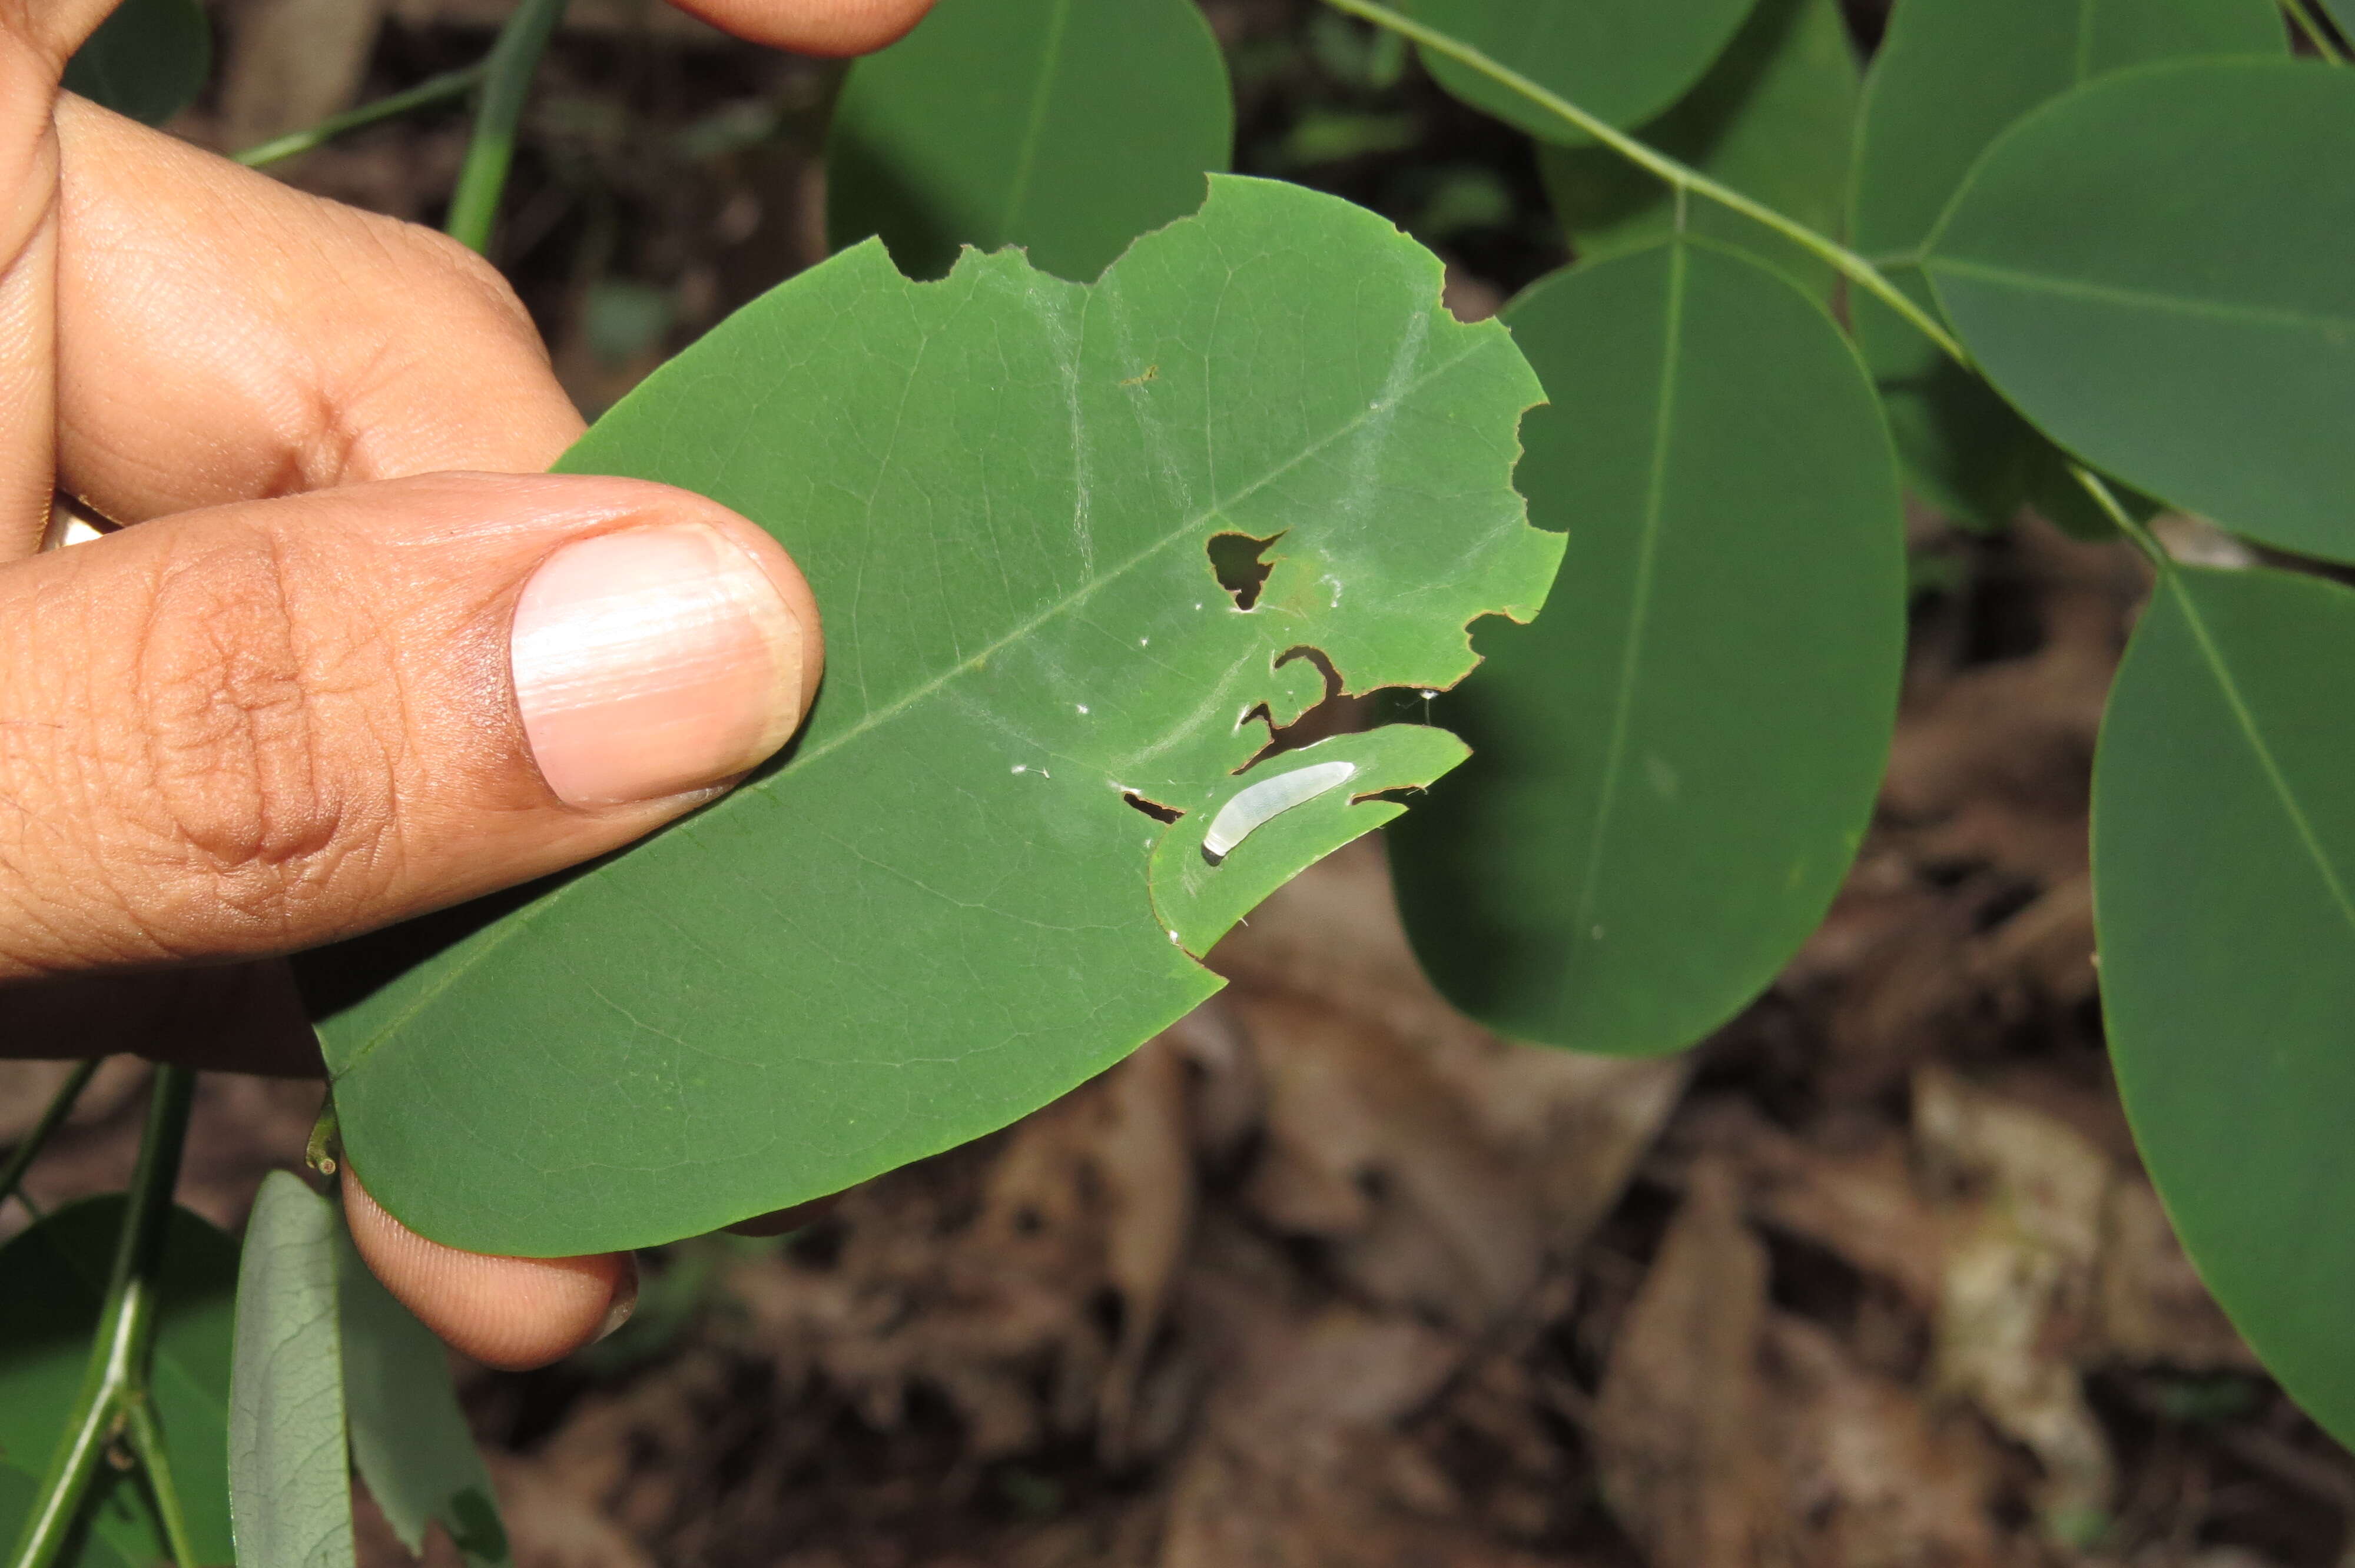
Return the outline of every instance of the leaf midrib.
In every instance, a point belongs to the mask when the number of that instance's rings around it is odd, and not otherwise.
[[[2011,287],[2025,292],[2039,292],[2126,309],[2138,309],[2202,320],[2279,328],[2305,328],[2330,334],[2355,334],[2355,317],[2213,301],[2111,284],[2077,281],[1998,264],[1934,254],[1928,258],[1924,270]]]
[[[1120,563],[1057,600],[968,658],[946,667],[936,676],[868,714],[842,733],[798,755],[790,768],[725,798],[730,801],[766,792],[947,686],[954,679],[980,669],[996,654],[1081,604],[1135,567],[1201,529],[1237,504],[1380,415],[1394,413],[1398,404],[1500,340],[1490,334],[1473,334],[1463,351],[1431,366],[1398,395],[1362,410],[1225,498],[1217,499]],[[357,1072],[380,1046],[485,960],[578,889],[594,883],[594,873],[573,879],[504,918],[464,962],[452,964],[433,984],[357,1049],[345,1067],[331,1075],[331,1086]],[[692,833],[694,821],[676,830]]]
[[[1661,387],[1655,412],[1653,448],[1627,635],[1622,650],[1619,677],[1597,808],[1571,934],[1573,953],[1592,928],[1600,864],[1615,810],[1640,671],[1640,655],[1654,592],[1658,538],[1662,529],[1683,323],[1688,251],[1683,243],[1672,243],[1663,337]]]
[[[2167,585],[2183,611],[2188,625],[2234,719],[2351,934],[2355,936],[2355,904],[2271,750],[2195,603],[2176,568],[2166,572]]]

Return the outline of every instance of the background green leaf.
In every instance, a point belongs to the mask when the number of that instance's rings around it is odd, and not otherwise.
[[[377,1280],[340,1224],[336,1226],[337,1296],[345,1399],[353,1463],[395,1533],[412,1553],[422,1554],[429,1524],[440,1521],[468,1563],[495,1564],[509,1561],[509,1550],[488,1472],[456,1398],[443,1346]]]
[[[780,767],[653,842],[567,881],[455,916],[471,931],[428,956],[433,927],[307,961],[348,1156],[379,1202],[423,1234],[477,1250],[562,1255],[655,1243],[816,1196],[1002,1126],[1104,1068],[1218,987],[1157,917],[1147,870],[1165,829],[1123,794],[1192,813],[1217,808],[1269,735],[1322,696],[1323,676],[1296,649],[1321,649],[1348,690],[1452,684],[1475,662],[1464,626],[1481,613],[1534,614],[1562,545],[1529,526],[1510,481],[1519,414],[1540,392],[1502,326],[1459,324],[1439,306],[1440,263],[1375,214],[1297,186],[1219,176],[1202,213],[1144,238],[1091,289],[1033,272],[1017,254],[967,255],[943,283],[909,283],[871,244],[801,274],[713,332],[607,415],[561,466],[663,480],[717,498],[774,531],[809,576],[827,620],[828,672],[807,729]],[[1268,540],[1269,577],[1247,612],[1220,586],[1208,545],[1228,532]],[[1237,876],[1290,875],[1388,813],[1380,800],[1332,813],[1277,866],[1238,861]],[[1374,736],[1353,792],[1422,783],[1432,760],[1411,737]],[[1216,937],[1213,921],[1180,938],[1197,951]]]
[[[1905,576],[1895,461],[1864,370],[1827,313],[1776,272],[1710,243],[1688,241],[1557,274],[1509,306],[1506,318],[1550,393],[1550,406],[1530,415],[1519,479],[1539,524],[1569,525],[1570,548],[1553,597],[1532,627],[1484,624],[1476,641],[1488,662],[1438,710],[1476,752],[1390,835],[1409,936],[1433,978],[1455,1003],[1508,1035],[1589,1050],[1649,1054],[1689,1045],[1762,990],[1820,919],[1861,838],[1891,737],[1902,651]]]
[[[1752,7],[1751,0],[1404,0],[1397,8],[1468,45],[1613,124],[1636,124],[1664,111],[1693,87],[1729,42]],[[1426,69],[1449,93],[1540,138],[1574,145],[1586,140],[1582,133],[1484,75],[1426,50],[1422,54]]]
[[[2278,547],[2355,560],[2355,73],[2310,62],[2232,60],[2149,67],[2092,83],[2025,119],[1988,151],[1934,239],[1926,270],[1969,351],[2008,398],[2063,445],[2149,493]],[[2056,220],[2097,212],[2100,221]]]
[[[117,112],[150,124],[162,124],[193,102],[210,71],[212,48],[210,23],[196,0],[123,0],[69,61],[63,75],[63,87]]]
[[[2355,1294],[2355,1142],[2346,1133],[2355,1079],[2347,1024],[2355,1012],[2355,733],[2345,692],[2355,660],[2355,595],[2331,582],[2262,570],[2233,573],[2176,567],[2164,576],[2116,676],[2094,771],[2094,856],[2105,1012],[2117,1077],[2144,1158],[2182,1241],[2210,1287],[2282,1385],[2342,1442],[2355,1442],[2355,1346],[2346,1332],[2346,1304]]]
[[[1202,199],[1202,175],[1229,164],[1234,112],[1222,56],[1194,0],[942,0],[909,37],[852,67],[834,114],[827,146],[827,230],[835,249],[879,234],[903,271],[928,280],[946,273],[959,246],[1025,246],[1033,265],[1064,279],[1091,281],[1137,236],[1194,210]]]
[[[1919,302],[1935,308],[1919,268],[1921,249],[1977,159],[2009,125],[2039,105],[2099,74],[2155,60],[2220,55],[2281,55],[2287,48],[2284,23],[2271,0],[2089,0],[2083,5],[2054,5],[2046,0],[1901,0],[1873,62],[1858,129],[1849,241]],[[1850,291],[1856,334],[1882,392],[1898,448],[1916,489],[1951,516],[1982,527],[2001,527],[2031,497],[2053,510],[2080,506],[2083,499],[2063,480],[2059,454],[1978,378],[1953,365],[1926,338],[1869,296]]]
[[[80,1390],[124,1209],[124,1198],[115,1193],[63,1207],[0,1248],[0,1470],[13,1469],[29,1479],[43,1475]],[[231,1556],[225,1458],[231,1316],[237,1271],[235,1245],[207,1221],[176,1209],[166,1230],[152,1391],[193,1542],[208,1563],[227,1563]],[[106,1467],[93,1486],[91,1535],[80,1562],[101,1563],[109,1551],[144,1563],[170,1555],[138,1478]],[[0,1524],[0,1542],[13,1542],[20,1518]]]
[[[1837,0],[1762,0],[1710,73],[1675,108],[1637,132],[1645,142],[1818,231],[1838,238],[1843,222],[1849,152],[1861,72]],[[1538,165],[1550,197],[1582,260],[1595,260],[1650,243],[1675,226],[1677,206],[1668,186],[1606,149],[1540,145]],[[1828,264],[1756,221],[1696,198],[1685,214],[1688,230],[1724,240],[1774,264],[1816,292],[1828,293],[1834,275]]]
[[[329,1202],[292,1173],[275,1171],[265,1177],[248,1224],[238,1282],[229,1445],[229,1474],[239,1568],[352,1568],[354,1556],[337,1298],[339,1220]]]

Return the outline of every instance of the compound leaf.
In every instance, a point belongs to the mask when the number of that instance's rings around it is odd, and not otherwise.
[[[1555,274],[1511,305],[1505,314],[1551,398],[1529,418],[1519,479],[1536,523],[1569,525],[1569,552],[1550,605],[1532,626],[1483,625],[1476,641],[1487,662],[1438,709],[1475,754],[1390,834],[1401,906],[1419,957],[1450,1000],[1506,1034],[1586,1050],[1653,1054],[1689,1045],[1764,987],[1819,920],[1860,842],[1891,733],[1902,650],[1905,568],[1894,457],[1863,367],[1825,310],[1776,271],[1706,241],[1687,241]]]
[[[508,1546],[486,1467],[457,1401],[442,1344],[382,1286],[337,1224],[336,1273],[343,1380],[353,1464],[399,1539],[413,1554],[423,1555],[429,1525],[439,1520],[470,1564],[498,1564],[509,1561]]]
[[[1671,111],[1641,129],[1642,140],[1822,233],[1837,236],[1843,219],[1849,158],[1861,73],[1837,0],[1763,0],[1707,77]],[[1668,186],[1615,154],[1596,147],[1540,146],[1540,174],[1582,260],[1596,260],[1651,243],[1677,225],[1676,203]],[[1774,263],[1818,293],[1828,293],[1834,275],[1828,264],[1756,221],[1698,198],[1689,203],[1683,219],[1688,231],[1724,240]]]
[[[1702,77],[1750,13],[1752,0],[1402,0],[1398,9],[1461,41],[1605,121],[1623,126],[1647,121],[1674,104]],[[1512,89],[1455,61],[1425,49],[1424,66],[1449,93],[1543,140],[1575,145],[1587,140],[1582,133]]]
[[[197,0],[123,0],[69,61],[63,74],[64,88],[115,111],[151,125],[160,125],[193,102],[210,71],[212,47],[210,24]]]
[[[63,1207],[0,1248],[0,1468],[31,1478],[43,1475],[80,1391],[125,1206],[123,1196],[112,1193]],[[210,1224],[183,1209],[173,1212],[166,1231],[162,1266],[163,1287],[151,1388],[193,1543],[206,1563],[228,1563],[231,1552],[225,1459],[231,1317],[237,1273],[235,1245]],[[102,1468],[85,1510],[91,1522],[76,1560],[88,1566],[103,1563],[110,1552],[141,1563],[169,1559],[169,1551],[137,1477]],[[23,1519],[0,1523],[0,1541],[12,1542]]]
[[[353,1568],[354,1553],[337,1301],[339,1218],[329,1202],[282,1170],[265,1176],[247,1226],[238,1282],[229,1446],[230,1489],[239,1568]]]
[[[1225,169],[1232,148],[1233,106],[1221,53],[1194,0],[942,0],[908,38],[852,66],[834,114],[827,147],[827,236],[836,249],[879,234],[904,272],[928,280],[946,273],[960,247],[1025,246],[1033,265],[1064,279],[1092,281],[1136,237],[1196,209],[1205,172]]]
[[[2355,1349],[2347,1337],[2343,1304],[2355,1290],[2355,1142],[2346,1135],[2347,1107],[2355,1102],[2355,1057],[2346,1039],[2355,1000],[2355,733],[2345,697],[2347,672],[2355,666],[2355,594],[2329,581],[2260,569],[2228,573],[2178,567],[2164,573],[2116,677],[2098,747],[2093,810],[2096,911],[2106,1024],[2117,1078],[2142,1153],[2181,1239],[2210,1288],[2286,1390],[2343,1442],[2355,1441]]]
[[[2284,549],[2355,561],[2355,266],[2349,263],[2355,205],[2355,74],[2312,61],[2213,60],[2142,68],[2090,83],[2023,120],[1988,150],[1933,239],[1926,266],[1939,300],[1975,358],[2010,401],[2062,445],[2152,494]],[[2097,223],[2055,217],[2098,212]]]
[[[1979,156],[2007,127],[2031,110],[2096,75],[2152,61],[2209,56],[2283,54],[2287,37],[2272,0],[2094,0],[2060,6],[2044,0],[1904,0],[1894,11],[1870,75],[1858,130],[1850,216],[1850,242],[1921,304],[1935,307],[1920,269],[1923,250],[1939,217]],[[2060,483],[2060,455],[1982,381],[1947,360],[1928,339],[1867,294],[1850,291],[1857,336],[1881,390],[1902,458],[1916,488],[1950,515],[1984,528],[2001,527],[2030,498],[2053,506],[2074,492]]]
[[[670,482],[717,498],[772,529],[807,572],[827,620],[828,672],[805,733],[778,767],[644,846],[497,910],[464,911],[464,936],[366,973],[353,953],[309,965],[347,1155],[381,1203],[423,1234],[476,1250],[560,1255],[657,1243],[814,1197],[997,1128],[1102,1070],[1218,987],[1194,959],[1239,909],[1189,896],[1186,922],[1159,918],[1153,851],[1252,782],[1252,758],[1324,692],[1316,649],[1349,691],[1452,685],[1476,662],[1465,626],[1480,614],[1533,615],[1560,560],[1561,539],[1530,528],[1510,482],[1519,416],[1541,393],[1503,326],[1460,324],[1440,309],[1438,260],[1373,214],[1297,186],[1219,175],[1201,213],[1143,238],[1092,287],[1034,272],[1018,253],[966,254],[943,281],[910,283],[870,242],[791,280],[662,369],[598,424],[562,466]],[[1348,795],[1270,827],[1231,868],[1261,892],[1390,814],[1378,794],[1423,785],[1445,762],[1408,726],[1359,737]],[[1267,576],[1247,610],[1220,579],[1212,538],[1261,540]]]

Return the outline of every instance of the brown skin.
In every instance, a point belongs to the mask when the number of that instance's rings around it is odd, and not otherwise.
[[[311,197],[58,91],[63,63],[106,14],[111,0],[0,0],[0,1054],[67,1055],[128,1050],[220,1069],[315,1075],[318,1057],[277,956],[511,885],[616,848],[708,799],[708,791],[588,809],[558,801],[533,764],[507,684],[506,629],[523,581],[558,547],[611,529],[699,520],[755,552],[806,630],[803,657],[813,677],[822,653],[806,584],[767,536],[721,507],[660,485],[543,472],[581,429],[524,311],[493,269],[438,234]],[[635,1292],[627,1255],[537,1261],[462,1254],[409,1233],[349,1181],[345,1206],[361,1253],[390,1289],[452,1345],[489,1363],[521,1368],[557,1359],[599,1333]],[[755,42],[830,56],[879,48],[916,24],[930,0],[680,0],[685,9]],[[66,552],[36,556],[56,488],[136,529]]]

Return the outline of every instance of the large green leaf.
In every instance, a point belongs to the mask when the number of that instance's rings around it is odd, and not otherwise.
[[[2307,61],[2220,60],[2142,68],[2091,83],[2025,119],[1988,151],[1933,239],[1926,268],[1942,304],[1977,361],[2011,401],[2063,445],[2149,493],[2285,549],[2355,561],[2355,73]]]
[[[1741,26],[1754,0],[1401,0],[1398,9],[1480,51],[1602,119],[1620,126],[1644,122],[1668,109],[1698,82]],[[1435,79],[1454,96],[1543,139],[1575,145],[1587,138],[1553,114],[1479,72],[1426,49],[1423,59]]]
[[[443,1346],[380,1284],[338,1224],[336,1280],[344,1386],[353,1463],[398,1537],[412,1553],[423,1555],[429,1525],[440,1521],[468,1563],[496,1564],[510,1559],[488,1472],[455,1397]]]
[[[2117,1077],[2146,1162],[2200,1275],[2286,1389],[2343,1442],[2355,1442],[2355,1345],[2347,1333],[2346,1303],[2355,1298],[2355,1141],[2347,1135],[2355,1072],[2348,1034],[2355,1003],[2355,724],[2346,695],[2355,660],[2355,595],[2331,582],[2258,569],[2233,574],[2178,567],[2165,574],[2120,668],[2102,732],[2094,779],[2094,853],[2105,1009]]]
[[[1710,72],[1678,106],[1637,132],[1644,141],[1821,233],[1837,236],[1842,224],[1849,149],[1859,88],[1859,69],[1838,0],[1763,0]],[[1543,145],[1539,152],[1540,173],[1582,260],[1595,260],[1650,243],[1678,223],[1677,203],[1665,185],[1606,149]],[[1693,200],[1683,217],[1689,232],[1718,238],[1773,262],[1817,292],[1828,292],[1834,275],[1828,264],[1754,220],[1703,200]]]
[[[229,1454],[239,1568],[353,1568],[354,1556],[337,1298],[339,1219],[332,1205],[294,1175],[282,1171],[265,1176],[248,1224],[238,1285]]]
[[[2046,0],[1903,0],[1895,9],[1868,83],[1857,135],[1850,241],[1920,303],[1935,308],[1919,262],[1936,221],[1981,154],[2019,116],[2096,75],[2151,61],[2201,56],[2282,54],[2287,38],[2272,0],[2094,0],[2061,5]],[[1977,377],[1954,366],[1926,338],[1875,300],[1851,291],[1857,335],[1883,394],[1901,454],[1917,488],[1945,512],[1983,527],[2002,526],[2032,494],[2050,506],[2068,493],[2055,483],[2062,461],[2050,446]],[[2055,228],[2101,228],[2077,212],[2057,207]]]
[[[968,254],[943,282],[908,283],[871,243],[791,280],[658,372],[599,423],[562,465],[680,483],[745,512],[793,549],[827,616],[828,673],[806,731],[781,766],[650,843],[537,895],[374,986],[348,953],[309,965],[347,1152],[376,1198],[423,1234],[478,1250],[559,1255],[655,1243],[816,1196],[999,1127],[1102,1070],[1218,987],[1196,954],[1239,912],[1235,899],[1148,874],[1156,843],[1200,837],[1269,734],[1321,696],[1320,649],[1348,690],[1453,684],[1476,662],[1464,626],[1481,613],[1534,614],[1562,546],[1528,525],[1510,481],[1518,417],[1541,393],[1502,326],[1460,324],[1439,307],[1440,263],[1374,214],[1297,186],[1220,175],[1201,213],[1144,238],[1092,288],[1031,271],[1018,253]],[[1256,895],[1396,810],[1373,795],[1424,783],[1449,760],[1412,725],[1348,739],[1356,775],[1209,871]],[[1208,546],[1220,535],[1265,540],[1271,572],[1248,611],[1221,588]],[[1167,829],[1123,795],[1187,813]]]
[[[90,1199],[61,1209],[0,1248],[0,1467],[34,1478],[44,1474],[80,1391],[125,1205],[120,1194]],[[192,1539],[205,1563],[228,1563],[231,1553],[224,1451],[229,1377],[229,1332],[237,1269],[235,1245],[215,1227],[186,1211],[175,1211],[166,1232],[162,1266],[163,1291],[150,1386]],[[79,1562],[102,1563],[106,1550],[145,1563],[169,1555],[138,1478],[107,1468],[101,1472],[91,1506],[92,1525]],[[22,1519],[0,1529],[0,1543],[12,1543]]]
[[[2325,7],[2337,25],[2342,37],[2355,44],[2355,0],[2323,0]]]
[[[197,0],[123,0],[67,63],[63,77],[64,88],[115,111],[150,124],[162,124],[193,102],[210,70],[212,46],[210,24]]]
[[[941,0],[908,38],[852,67],[836,110],[827,144],[827,229],[836,249],[879,233],[903,270],[924,279],[945,274],[960,246],[1025,246],[1033,265],[1064,279],[1092,281],[1135,237],[1196,209],[1205,172],[1225,169],[1232,148],[1233,107],[1221,54],[1194,0]]]
[[[1816,925],[1849,866],[1867,821],[1891,732],[1902,649],[1905,571],[1894,457],[1863,368],[1828,313],[1780,274],[1706,241],[1688,241],[1554,275],[1506,313],[1551,399],[1529,418],[1519,479],[1538,523],[1569,526],[1570,549],[1550,605],[1531,627],[1483,626],[1484,668],[1438,707],[1476,754],[1391,834],[1401,903],[1418,954],[1449,999],[1504,1033],[1581,1049],[1644,1054],[1688,1046],[1757,994]]]

